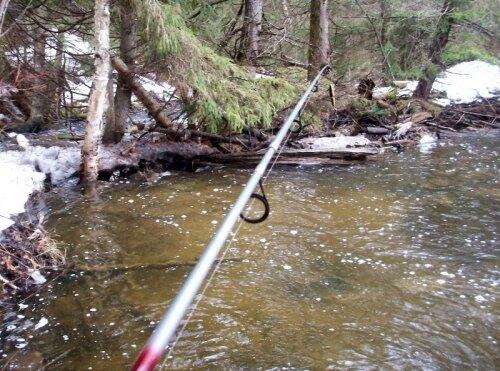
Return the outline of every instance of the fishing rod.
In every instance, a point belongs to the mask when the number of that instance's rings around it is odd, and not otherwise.
[[[142,350],[132,367],[132,371],[150,371],[154,369],[162,356],[166,348],[170,343],[176,331],[216,260],[229,235],[240,217],[248,221],[242,214],[249,199],[253,197],[262,200],[253,191],[259,184],[263,191],[261,180],[269,164],[285,138],[313,92],[317,91],[318,84],[321,77],[329,71],[330,66],[324,66],[317,75],[310,83],[307,89],[291,113],[284,122],[274,139],[229,212],[224,219],[217,231],[208,244],[189,276],[180,289],[167,311]],[[265,204],[267,216],[269,210],[266,200]],[[253,222],[261,221],[261,217]]]

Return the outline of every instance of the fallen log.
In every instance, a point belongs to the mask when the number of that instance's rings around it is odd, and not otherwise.
[[[380,153],[377,148],[364,147],[362,148],[348,148],[340,150],[324,149],[300,149],[288,148],[284,149],[276,161],[277,154],[273,157],[277,164],[286,165],[302,165],[306,166],[325,165],[348,165],[365,161],[367,157]],[[244,152],[229,154],[217,154],[205,156],[198,156],[193,159],[197,164],[216,164],[239,165],[254,165],[260,161],[264,152],[262,151],[255,151],[251,152]]]
[[[368,134],[381,135],[385,135],[390,133],[390,130],[386,128],[382,127],[374,127],[368,126],[370,127],[366,127],[365,130]]]
[[[132,72],[128,67],[118,56],[113,56],[111,60],[114,68],[116,69],[122,78],[128,82],[134,94],[138,98],[161,128],[154,129],[165,134],[178,136],[181,135],[189,137],[197,137],[213,141],[219,143],[230,143],[241,144],[247,147],[253,147],[251,141],[237,137],[227,137],[215,134],[191,130],[177,131],[171,129],[173,125],[165,110],[165,106],[157,101],[139,82]],[[246,130],[262,141],[267,141],[266,136],[252,128],[246,128]]]
[[[113,56],[111,59],[113,67],[116,69],[122,79],[128,82],[134,94],[146,108],[158,124],[163,127],[168,128],[172,127],[172,122],[165,111],[163,105],[156,101],[152,95],[140,84],[137,78],[135,78],[134,74],[123,61],[117,56]]]
[[[141,163],[145,162],[152,163],[160,161],[164,161],[170,158],[183,159],[188,161],[198,156],[219,153],[216,149],[203,144],[196,143],[192,141],[178,142],[161,139],[156,142],[153,137],[150,141],[138,141],[134,143],[124,142],[114,145],[106,145],[101,148],[99,164],[100,172],[106,173],[110,173],[117,169],[128,168],[139,168]]]
[[[410,121],[414,123],[415,124],[424,123],[433,118],[433,116],[430,112],[424,111],[420,112],[418,112],[412,115],[408,121]]]

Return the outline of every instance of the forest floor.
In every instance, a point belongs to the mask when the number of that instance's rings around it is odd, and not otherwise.
[[[362,96],[352,97],[340,108],[325,95],[318,100],[329,105],[321,125],[306,126],[292,134],[280,162],[284,165],[311,165],[315,166],[348,165],[360,162],[391,149],[399,151],[406,147],[418,145],[423,152],[432,149],[442,135],[452,135],[461,131],[494,130],[500,128],[500,102],[497,94],[479,92],[477,86],[472,88],[472,93],[466,89],[458,93],[451,90],[455,85],[450,85],[452,100],[445,102],[439,96],[432,102],[412,99],[403,94],[405,89],[379,88]],[[77,186],[77,179],[80,168],[80,148],[84,133],[84,123],[80,121],[72,123],[65,122],[61,127],[35,134],[4,133],[0,145],[0,276],[4,293],[23,291],[44,283],[47,275],[65,266],[64,255],[43,229],[43,203],[39,196],[45,190],[62,185]],[[186,130],[170,130],[157,127],[144,110],[139,109],[133,116],[128,134],[120,144],[103,146],[100,155],[101,180],[111,181],[137,174],[147,180],[158,178],[171,168],[194,171],[200,167],[217,164],[242,166],[256,163],[272,138],[276,129],[263,130],[249,129],[242,134],[225,136]]]

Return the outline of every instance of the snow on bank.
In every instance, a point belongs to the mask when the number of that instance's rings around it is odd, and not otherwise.
[[[25,205],[30,195],[43,189],[44,182],[48,176],[53,184],[58,184],[71,176],[79,170],[80,164],[80,148],[66,148],[52,147],[48,148],[27,146],[25,151],[10,151],[0,152],[0,232],[14,224],[12,217],[25,211]]]
[[[318,150],[344,150],[353,147],[368,146],[372,144],[370,140],[365,137],[360,135],[356,136],[344,136],[343,135],[336,137],[305,138],[298,141],[304,148]]]
[[[473,61],[461,63],[449,69],[439,76],[433,86],[433,90],[446,93],[447,100],[440,100],[440,103],[470,103],[483,98],[492,98],[500,94],[500,67],[481,61]]]
[[[45,174],[34,171],[31,165],[21,165],[5,156],[9,153],[0,153],[0,232],[14,224],[14,221],[10,218],[25,211],[24,206],[30,195],[34,192],[42,189]]]
[[[492,98],[500,95],[500,67],[483,61],[471,61],[461,63],[454,66],[439,75],[433,86],[433,92],[444,93],[447,98],[440,98],[435,100],[436,103],[442,105],[469,103],[485,98]],[[402,88],[397,90],[397,97],[406,97],[411,96],[417,87],[419,81],[407,81]],[[393,87],[379,87],[374,90],[374,99],[382,98],[397,89]]]

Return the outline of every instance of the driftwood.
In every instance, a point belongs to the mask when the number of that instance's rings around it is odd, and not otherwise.
[[[430,112],[424,111],[420,112],[418,112],[412,115],[408,121],[410,121],[414,123],[415,124],[424,123],[427,121],[432,119],[434,117],[433,116]]]
[[[118,273],[141,270],[163,270],[182,267],[192,267],[196,265],[198,261],[177,262],[173,261],[168,263],[158,263],[136,264],[128,264],[106,265],[89,266],[87,265],[74,265],[72,270],[88,274],[93,273],[104,273],[109,272]],[[227,258],[216,260],[216,264],[221,263],[221,264],[233,262],[240,262],[244,260],[241,258]]]
[[[390,133],[390,131],[388,128],[382,127],[366,127],[365,130],[368,134],[385,135]]]
[[[274,158],[277,164],[284,165],[301,165],[305,166],[326,165],[338,165],[345,166],[365,161],[368,157],[379,153],[378,149],[374,148],[365,147],[361,148],[349,148],[341,150],[323,149],[311,150],[313,149],[298,149],[288,148],[283,150],[276,161],[276,154]],[[218,154],[206,156],[199,156],[194,159],[195,162],[201,164],[213,164],[240,165],[254,165],[260,161],[265,152],[263,150],[254,152],[245,152],[230,154]]]
[[[485,99],[479,102],[475,102],[467,104],[463,104],[446,107],[438,117],[436,117],[434,121],[441,126],[458,130],[465,128],[482,128],[484,127],[499,128],[500,114],[500,102],[496,97],[491,99]]]
[[[46,276],[49,272],[57,270],[65,265],[65,260],[64,253],[58,249],[56,242],[49,237],[42,227],[44,216],[43,212],[46,208],[43,198],[38,194],[31,196],[26,205],[26,212],[20,215],[15,219],[16,223],[3,231],[3,235],[0,241],[0,255],[2,258],[0,264],[0,287],[3,289],[16,290],[26,290],[31,288],[36,285],[32,275],[35,270]],[[5,293],[7,290],[2,290],[0,293],[0,300]]]
[[[133,143],[127,142],[121,142],[115,145],[106,145],[102,147],[99,163],[99,168],[101,172],[111,172],[117,169],[126,168],[139,168],[142,162],[147,162],[151,163],[159,161],[165,161],[172,158],[181,159],[188,161],[198,156],[215,154],[219,152],[213,148],[203,144],[196,143],[192,141],[180,142],[171,141],[160,138],[156,140],[153,138],[147,140],[137,141]]]

